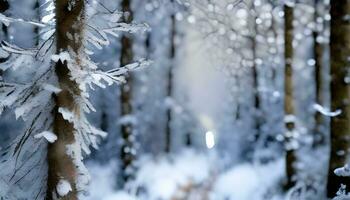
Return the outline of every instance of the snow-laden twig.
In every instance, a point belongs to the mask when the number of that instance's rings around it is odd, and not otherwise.
[[[6,25],[7,26],[8,26],[12,23],[16,22],[19,23],[23,23],[32,25],[40,27],[47,27],[48,25],[48,24],[40,22],[34,21],[26,20],[19,18],[14,18],[6,16],[0,13],[0,22]]]
[[[337,110],[333,112],[331,111],[327,108],[323,107],[323,106],[318,104],[314,104],[313,107],[316,111],[321,113],[322,115],[330,117],[335,117],[341,114],[342,112],[341,110]]]

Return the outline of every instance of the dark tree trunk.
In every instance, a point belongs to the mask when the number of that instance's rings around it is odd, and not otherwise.
[[[173,94],[173,74],[174,62],[176,54],[176,46],[175,42],[176,32],[176,22],[175,15],[174,13],[170,15],[171,19],[170,41],[171,43],[170,50],[170,54],[169,58],[171,65],[170,63],[168,74],[167,94],[167,98],[172,98]],[[172,136],[171,131],[172,111],[172,106],[168,104],[166,115],[167,116],[166,123],[165,147],[165,152],[168,153],[171,151],[171,140]],[[171,0],[171,3],[174,3],[173,0]]]
[[[285,16],[284,14],[285,26],[285,84],[284,110],[286,116],[293,116],[295,113],[293,94],[293,69],[292,65],[293,55],[293,44],[292,46],[293,38],[293,7],[287,6],[289,5],[284,5],[284,10]],[[285,189],[289,189],[295,185],[296,181],[295,179],[296,171],[294,167],[296,160],[295,150],[288,144],[296,138],[294,138],[287,133],[285,137],[286,147],[286,170],[287,180]],[[290,133],[295,129],[295,121],[286,121],[285,123],[286,131]]]
[[[347,164],[347,159],[350,146],[350,93],[349,76],[350,67],[349,63],[350,51],[350,24],[348,19],[350,12],[350,1],[346,0],[331,0],[331,31],[330,42],[331,64],[331,110],[337,110],[339,109],[343,112],[339,115],[331,118],[331,149],[329,165],[327,191],[328,197],[334,197],[341,184],[346,185],[348,191],[350,188],[350,177],[342,177],[334,175],[334,170]]]
[[[57,109],[62,108],[67,109],[78,116],[79,110],[79,106],[76,105],[74,97],[80,95],[81,91],[80,91],[76,82],[70,79],[69,70],[66,62],[63,63],[59,61],[56,64],[55,68],[59,84],[62,91],[55,96],[55,100],[56,106],[53,112],[54,114],[53,130],[58,138],[54,143],[48,145],[48,164],[49,168],[48,173],[48,186],[46,199],[48,200],[55,199],[55,196],[59,196],[56,189],[58,183],[62,180],[68,181],[71,185],[72,191],[63,197],[58,198],[65,200],[78,200],[77,193],[78,193],[76,185],[77,170],[73,158],[69,155],[67,155],[67,145],[73,144],[75,141],[74,134],[75,132],[74,125],[70,122],[64,119],[62,115]],[[56,0],[56,27],[57,53],[71,49],[79,55],[79,51],[82,45],[84,21],[85,5],[84,0]],[[78,36],[75,40],[70,40],[67,34]],[[72,9],[67,9],[69,5]],[[80,59],[78,57],[74,59]]]
[[[0,13],[4,14],[4,12],[5,12],[9,9],[10,5],[9,5],[8,1],[4,0],[0,0]],[[5,40],[7,40],[8,35],[7,26],[3,24],[1,26],[1,32],[2,30],[0,41],[1,39],[1,42]],[[0,63],[6,62],[7,58],[0,58]],[[2,74],[3,76],[3,72],[0,68],[0,81],[1,79]]]
[[[2,13],[6,12],[9,8],[10,6],[8,1],[6,0],[0,0],[0,13]],[[6,36],[7,36],[7,26],[3,24],[1,25],[2,27],[3,35]],[[4,39],[6,38],[1,38]]]
[[[38,26],[34,26],[34,32],[35,36],[34,41],[34,45],[37,46],[39,45],[40,37],[39,32],[40,30]],[[41,18],[40,9],[40,5],[39,0],[36,0],[33,8],[35,10],[37,17],[37,18],[39,22]]]
[[[255,15],[257,15],[257,11],[253,1],[252,6],[252,8],[254,12],[253,24],[254,36],[251,37],[252,51],[252,55],[253,65],[252,70],[253,82],[254,102],[254,128],[256,132],[255,133],[254,140],[255,144],[259,139],[261,126],[261,104],[259,90],[259,78],[258,67],[257,58],[258,60],[257,50],[258,44],[256,38],[259,34],[258,29],[258,25],[256,22],[258,16]]]
[[[133,174],[128,172],[128,169],[133,168],[133,163],[135,156],[132,150],[134,149],[133,132],[134,128],[132,122],[126,122],[121,125],[121,134],[123,141],[121,148],[120,154],[122,162],[122,177],[123,181],[122,185],[129,180],[133,178]],[[126,83],[120,87],[121,116],[127,116],[132,114],[132,77],[129,73],[126,77]],[[121,53],[120,62],[121,66],[129,64],[133,61],[133,51],[132,49],[133,43],[132,39],[130,35],[124,34],[121,39]],[[121,4],[121,8],[123,12],[123,16],[122,21],[126,23],[131,23],[133,19],[133,14],[131,8],[131,0],[122,0]]]
[[[319,0],[315,0],[314,4],[315,10],[314,18],[314,22],[316,26],[313,32],[313,36],[314,44],[313,49],[314,53],[315,67],[314,78],[315,76],[315,89],[316,103],[320,105],[323,105],[324,101],[323,100],[323,95],[322,91],[323,83],[323,77],[322,72],[323,74],[322,60],[324,47],[321,43],[317,41],[319,36],[321,36],[320,31],[322,30],[318,30],[317,22],[318,14],[317,9]],[[315,147],[319,146],[323,144],[325,140],[324,136],[323,127],[324,120],[323,115],[319,112],[316,111],[314,115],[315,122],[314,133],[314,138],[313,147]]]

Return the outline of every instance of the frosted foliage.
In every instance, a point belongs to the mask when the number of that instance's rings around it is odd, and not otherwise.
[[[314,106],[313,106],[316,111],[321,113],[322,115],[330,117],[335,117],[341,114],[342,112],[341,110],[337,110],[333,112],[331,111],[328,110],[330,109],[325,108],[322,106],[318,104],[314,104]]]
[[[53,143],[57,140],[57,136],[53,133],[49,131],[45,131],[43,132],[38,134],[33,137],[37,139],[44,137],[49,143]]]
[[[343,166],[345,167],[338,168],[333,172],[338,176],[350,176],[350,169],[348,165]]]
[[[61,179],[58,183],[56,187],[57,192],[60,197],[64,197],[65,196],[71,191],[72,191],[72,189],[70,183],[68,181],[64,180]]]
[[[54,0],[45,0],[40,7],[42,14],[41,22],[18,19],[0,15],[0,22],[7,26],[14,23],[25,24],[39,27],[44,32],[43,36],[44,40],[40,40],[38,47],[25,49],[6,42],[2,42],[1,55],[10,55],[6,62],[0,64],[0,69],[4,71],[8,70],[20,74],[24,69],[33,71],[33,75],[28,81],[19,83],[15,81],[9,82],[0,78],[0,114],[7,107],[15,110],[16,118],[22,118],[26,123],[26,131],[21,135],[6,149],[0,149],[1,156],[0,171],[0,196],[6,199],[44,199],[46,191],[47,166],[46,161],[46,146],[48,142],[52,143],[57,140],[57,136],[52,132],[52,112],[55,106],[52,94],[61,92],[54,69],[56,62],[65,62],[70,72],[71,80],[75,81],[81,92],[79,96],[75,96],[73,102],[77,109],[73,112],[65,108],[59,108],[58,112],[62,114],[63,118],[73,124],[75,129],[74,137],[76,142],[67,147],[67,154],[72,157],[79,175],[76,184],[78,191],[83,191],[90,180],[88,172],[83,163],[83,156],[90,153],[90,146],[97,148],[97,141],[99,137],[105,137],[106,133],[92,126],[84,114],[95,110],[89,100],[89,88],[94,89],[95,85],[102,88],[116,83],[118,84],[124,82],[124,74],[151,63],[142,59],[134,63],[107,71],[99,70],[99,66],[90,59],[96,49],[110,44],[108,36],[118,36],[119,31],[133,33],[146,30],[148,26],[144,24],[127,24],[118,22],[122,13],[117,12],[106,14],[100,11],[87,0],[86,5],[86,23],[82,48],[76,52],[69,48],[65,51],[56,52],[55,41],[55,27]],[[69,191],[69,187],[64,182],[60,182],[57,189],[62,196]],[[78,38],[67,33],[68,38],[73,40]],[[70,3],[71,8],[75,5]]]
[[[337,196],[332,199],[335,200],[348,200],[350,198],[350,194],[346,192],[346,185],[344,185],[342,184],[339,189],[337,193]]]

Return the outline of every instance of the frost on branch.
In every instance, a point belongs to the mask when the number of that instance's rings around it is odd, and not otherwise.
[[[346,185],[344,185],[342,184],[339,189],[336,195],[338,195],[332,199],[334,200],[348,200],[350,198],[350,194],[346,192]]]
[[[53,132],[47,131],[45,131],[41,133],[35,135],[34,138],[39,139],[43,137],[50,143],[54,143],[57,139],[57,137]]]
[[[314,104],[313,107],[316,111],[321,113],[322,115],[330,117],[335,117],[341,114],[342,112],[341,110],[337,110],[333,112],[329,111],[329,109],[325,108],[322,106],[318,104]]]
[[[345,167],[337,168],[338,169],[334,170],[334,173],[338,176],[350,176],[350,169],[348,165],[343,166]]]
[[[65,180],[61,179],[57,185],[56,188],[57,192],[60,197],[64,197],[65,196],[71,191],[72,191],[72,188],[69,182]]]

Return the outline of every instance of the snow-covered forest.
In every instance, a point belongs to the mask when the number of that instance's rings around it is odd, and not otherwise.
[[[345,0],[0,0],[0,200],[328,200],[350,200],[350,0]]]

